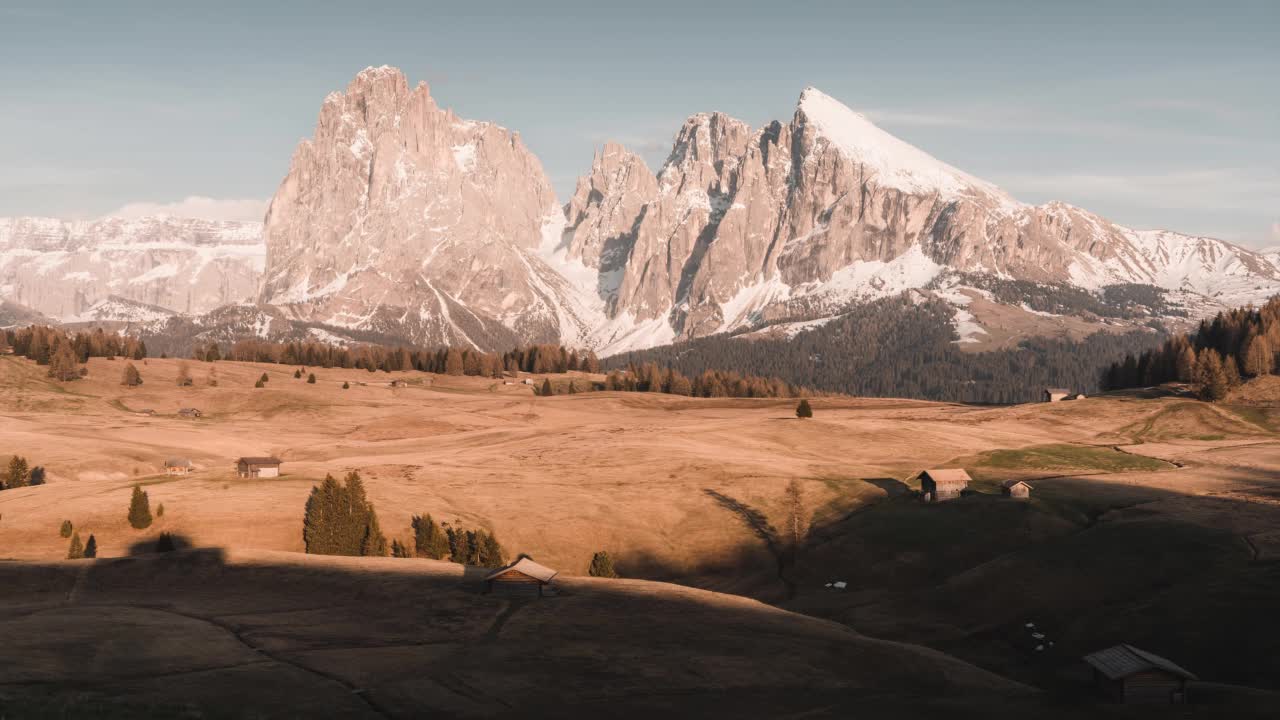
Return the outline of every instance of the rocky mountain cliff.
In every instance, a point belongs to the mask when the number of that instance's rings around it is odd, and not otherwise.
[[[69,222],[53,218],[0,218],[0,299],[21,305],[56,320],[75,321],[96,317],[95,307],[115,298],[114,307],[119,308],[121,300],[154,306],[173,312],[195,314],[254,298],[258,288],[264,260],[260,223],[215,221],[164,217],[136,219],[109,218],[95,221]]]
[[[399,335],[417,343],[506,348],[522,341],[566,341],[582,344],[592,323],[580,298],[591,289],[575,287],[541,255],[545,239],[554,246],[564,219],[541,165],[516,134],[494,124],[464,120],[437,106],[424,82],[411,89],[400,70],[382,67],[363,70],[343,93],[332,93],[324,102],[313,138],[301,142],[267,212],[264,229],[268,261],[259,301],[284,308],[295,319]]]
[[[1182,296],[1187,304],[1213,306],[1240,304],[1280,291],[1280,270],[1272,259],[1225,242],[1162,231],[1134,231],[1060,202],[1037,207],[1019,203],[1000,189],[952,167],[880,130],[865,118],[812,87],[803,91],[790,124],[775,122],[757,130],[720,113],[693,115],[678,132],[670,157],[655,178],[625,148],[606,146],[566,209],[568,222],[562,243],[571,255],[597,270],[597,285],[614,332],[600,339],[607,353],[787,320],[812,320],[832,316],[861,301],[945,282],[950,273],[968,273],[1093,289],[1120,283],[1150,284]]]
[[[0,300],[64,321],[144,323],[212,339],[251,336],[394,339],[420,345],[450,344],[496,350],[534,341],[592,347],[604,355],[726,332],[748,331],[786,337],[816,328],[866,302],[912,290],[952,304],[958,341],[973,349],[1050,331],[1077,337],[1110,325],[1142,326],[1151,318],[1194,317],[1280,293],[1280,253],[1256,253],[1215,239],[1129,229],[1065,203],[1032,206],[901,141],[815,88],[803,90],[791,119],[755,129],[722,113],[693,114],[677,132],[669,158],[655,175],[638,156],[611,142],[600,149],[566,205],[560,206],[538,160],[515,133],[491,123],[466,120],[437,105],[424,82],[412,88],[399,69],[367,68],[323,103],[313,137],[299,144],[262,225],[162,218],[74,223],[40,219],[0,220]],[[1027,303],[1047,286],[1066,296]],[[1103,298],[1114,285],[1142,285]]]

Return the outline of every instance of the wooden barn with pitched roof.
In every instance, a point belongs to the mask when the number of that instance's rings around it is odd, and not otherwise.
[[[493,594],[539,597],[551,593],[547,591],[558,571],[543,566],[526,557],[524,557],[509,565],[493,572],[485,578],[486,591]]]
[[[1094,680],[1101,692],[1117,702],[1128,704],[1146,703],[1151,704],[1181,704],[1187,701],[1188,682],[1197,679],[1193,674],[1167,659],[1127,644],[1120,644],[1085,656],[1084,661],[1093,668]]]
[[[926,502],[940,502],[959,498],[972,479],[964,469],[930,469],[922,472],[919,477],[920,481],[921,491]]]

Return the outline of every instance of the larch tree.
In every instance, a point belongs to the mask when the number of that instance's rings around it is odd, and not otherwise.
[[[73,525],[70,520],[64,520],[60,527],[60,535],[64,538],[69,538],[73,531]]]
[[[9,463],[4,478],[3,488],[11,489],[27,486],[29,479],[29,468],[27,460],[23,457],[14,454]]]
[[[62,341],[50,359],[48,375],[53,378],[63,382],[74,380],[80,378],[76,354],[68,341]]]
[[[550,396],[554,395],[554,391],[550,382],[548,378],[544,378],[544,381],[541,387],[540,395],[545,396]]]
[[[1243,355],[1246,374],[1252,377],[1259,377],[1271,374],[1274,367],[1274,352],[1265,336],[1255,335],[1246,344]]]
[[[444,366],[444,373],[448,375],[462,375],[464,371],[464,364],[461,351],[456,348],[450,347],[446,354]]]
[[[1216,350],[1207,347],[1199,354],[1195,373],[1196,381],[1199,386],[1199,395],[1201,399],[1210,402],[1215,402],[1225,398],[1230,389],[1228,378],[1224,370],[1221,357]]]
[[[142,378],[136,367],[131,362],[126,364],[122,374],[122,385],[130,387],[134,387],[142,384]]]
[[[94,535],[91,533],[85,545],[83,555],[84,558],[96,558],[97,554],[97,543]]]

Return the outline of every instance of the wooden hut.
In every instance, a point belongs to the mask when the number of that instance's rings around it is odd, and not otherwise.
[[[521,558],[515,562],[488,575],[485,579],[486,591],[494,594],[539,597],[547,593],[544,589],[550,585],[558,572],[539,564],[528,558]]]
[[[930,469],[923,471],[920,475],[920,484],[924,499],[928,502],[940,502],[958,498],[966,488],[971,479],[967,472],[963,469]]]
[[[183,476],[189,474],[192,470],[192,464],[190,460],[185,458],[167,458],[164,464],[166,474],[172,476]]]
[[[1084,661],[1092,667],[1095,684],[1104,695],[1120,703],[1180,704],[1186,702],[1188,682],[1197,679],[1193,674],[1165,658],[1126,644],[1121,644],[1085,656]]]
[[[266,478],[279,476],[282,461],[273,457],[241,457],[236,462],[238,475],[242,478]]]
[[[1071,389],[1061,388],[1047,388],[1043,391],[1042,398],[1044,402],[1057,402],[1072,399],[1073,395]]]
[[[182,417],[193,418],[200,418],[203,412],[196,408],[182,408],[178,411],[178,415]]]
[[[1002,490],[1004,495],[1016,499],[1029,499],[1030,493],[1033,488],[1030,484],[1022,480],[1008,480],[1002,483]]]

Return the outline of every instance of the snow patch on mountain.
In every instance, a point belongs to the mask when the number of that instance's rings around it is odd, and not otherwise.
[[[880,129],[862,114],[855,111],[814,87],[808,87],[801,93],[798,108],[806,123],[812,125],[818,133],[832,142],[844,155],[874,171],[880,183],[912,194],[937,193],[947,200],[978,188],[986,194],[999,197],[1015,207],[1016,202],[996,186],[961,171]]]

